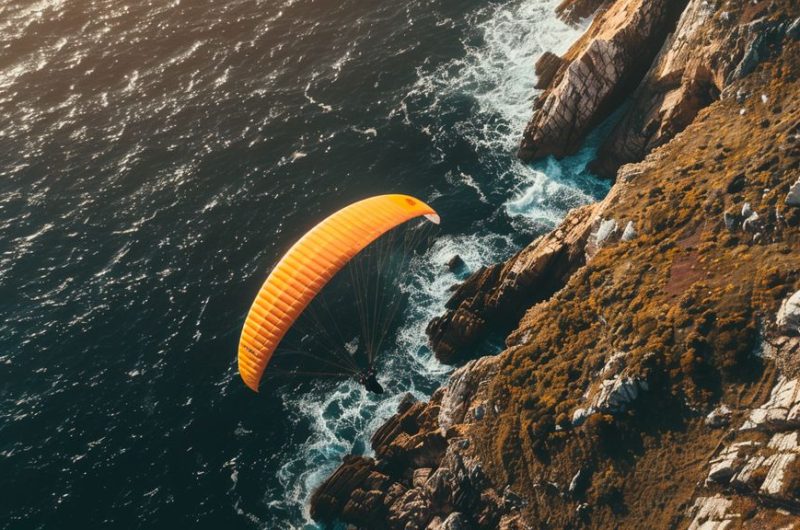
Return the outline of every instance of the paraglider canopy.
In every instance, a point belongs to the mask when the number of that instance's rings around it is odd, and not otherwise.
[[[333,276],[355,256],[376,239],[393,228],[416,217],[424,217],[437,225],[440,220],[438,215],[428,204],[408,195],[393,194],[371,197],[354,203],[334,213],[315,226],[298,240],[279,261],[263,284],[250,309],[243,327],[238,348],[238,364],[240,375],[247,386],[257,392],[264,372],[280,342],[301,314]],[[374,371],[370,367],[371,376],[367,375],[363,383],[368,390],[378,393],[384,391],[376,379]]]

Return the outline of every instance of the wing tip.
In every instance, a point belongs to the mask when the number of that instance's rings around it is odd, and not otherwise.
[[[240,372],[240,375],[242,379],[246,386],[256,393],[259,393],[259,383],[258,381],[254,381],[249,378],[245,377],[245,375]]]
[[[436,213],[432,213],[430,214],[425,214],[424,217],[433,223],[437,225],[441,224],[441,219],[439,215]]]

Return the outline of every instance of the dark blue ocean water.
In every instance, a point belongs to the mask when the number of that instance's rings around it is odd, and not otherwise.
[[[592,147],[572,159],[523,166],[512,156],[531,104],[534,60],[545,48],[562,52],[579,31],[553,20],[554,0],[473,1],[305,0],[150,1],[100,0],[0,0],[0,492],[0,528],[299,528],[309,523],[305,503],[313,487],[350,451],[365,451],[370,433],[393,411],[402,391],[425,398],[449,372],[429,355],[423,331],[428,320],[441,311],[455,277],[443,265],[458,252],[472,269],[507,256],[558,221],[568,209],[591,200],[606,191],[583,170]],[[362,197],[387,192],[406,192],[432,203],[444,220],[433,244],[397,281],[411,300],[379,362],[387,395],[377,400],[350,380],[267,385],[259,395],[248,391],[237,376],[235,358],[239,332],[249,304],[272,265],[296,238],[328,213]]]

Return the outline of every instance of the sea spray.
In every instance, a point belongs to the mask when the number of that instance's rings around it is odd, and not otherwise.
[[[445,175],[451,188],[432,193],[446,195],[460,189],[471,189],[480,201],[503,209],[523,232],[538,233],[555,225],[569,209],[591,201],[602,192],[584,168],[594,151],[591,144],[576,157],[530,166],[516,160],[514,153],[531,108],[535,79],[533,63],[544,50],[559,52],[581,32],[554,17],[556,1],[520,2],[477,9],[468,18],[476,23],[464,40],[464,56],[430,69],[424,65],[417,68],[418,78],[392,114],[427,136],[443,162],[451,156],[451,147],[466,141],[475,156],[475,165],[450,171]],[[370,454],[369,437],[394,411],[405,391],[422,400],[444,381],[452,369],[438,362],[428,347],[425,329],[430,319],[442,313],[452,285],[464,278],[448,270],[446,264],[457,253],[464,261],[468,272],[510,256],[520,245],[512,236],[495,232],[492,226],[478,222],[469,233],[442,235],[425,254],[414,258],[398,286],[408,294],[408,304],[393,343],[386,347],[379,362],[381,377],[390,397],[379,398],[366,392],[353,381],[326,385],[301,397],[287,396],[286,408],[310,421],[309,436],[278,472],[291,503],[297,503],[309,525],[308,500],[315,487],[328,476],[348,453]],[[470,101],[468,113],[464,111],[463,100]]]

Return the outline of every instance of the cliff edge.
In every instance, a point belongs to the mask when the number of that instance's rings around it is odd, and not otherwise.
[[[695,0],[667,5],[659,2],[566,0],[559,8],[564,17],[596,16],[588,31],[563,58],[543,59],[537,69],[551,76],[538,104],[526,134],[526,156],[557,155],[575,147],[590,128],[629,97],[595,164],[617,179],[605,200],[571,212],[561,225],[504,263],[479,271],[456,290],[446,313],[428,326],[433,347],[444,362],[462,362],[489,328],[507,333],[505,351],[461,365],[427,403],[404,400],[398,412],[371,438],[375,457],[349,457],[314,493],[310,511],[315,520],[372,529],[687,528],[790,528],[800,522],[800,41],[800,7],[792,2],[729,2],[718,6]],[[592,76],[599,72],[594,54],[610,48],[628,50],[613,56],[614,72],[630,72],[586,107],[560,131],[558,105],[567,105],[587,64]],[[624,41],[631,35],[644,49],[634,60]]]

